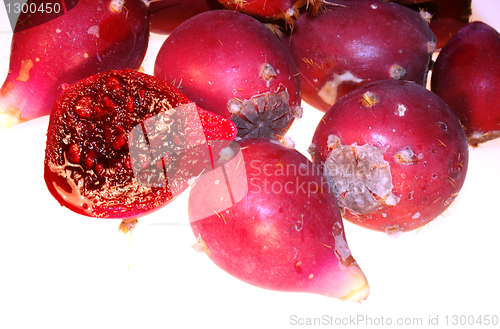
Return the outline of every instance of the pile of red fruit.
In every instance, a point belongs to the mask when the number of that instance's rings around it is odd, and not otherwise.
[[[123,232],[134,228],[138,218],[167,205],[179,194],[189,189],[189,215],[197,250],[204,251],[213,262],[232,275],[248,283],[271,290],[310,292],[351,301],[361,301],[369,294],[369,284],[349,249],[342,220],[392,235],[422,227],[444,212],[457,197],[466,177],[470,148],[500,136],[500,108],[495,99],[500,81],[500,34],[483,22],[468,23],[471,1],[438,1],[328,0],[186,1],[158,0],[148,6],[140,0],[70,0],[64,14],[49,19],[41,12],[22,12],[13,35],[9,73],[0,91],[0,125],[4,128],[50,113],[45,154],[45,181],[51,194],[65,207],[85,216],[121,219]],[[303,101],[325,113],[314,134],[308,154],[299,153],[286,135],[295,119],[309,114],[300,107]],[[150,32],[169,34],[157,55],[153,76],[138,71],[147,49]],[[44,0],[29,0],[28,4],[43,4]],[[435,62],[431,59],[437,49],[440,53]],[[425,87],[432,69],[430,89]]]

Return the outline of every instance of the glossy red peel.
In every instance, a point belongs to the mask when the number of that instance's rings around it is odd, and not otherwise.
[[[424,10],[429,13],[430,21],[430,27],[436,36],[437,40],[436,48],[440,49],[457,33],[459,29],[467,24],[471,15],[471,0],[392,0],[408,7],[416,11]]]
[[[242,0],[217,0],[222,4],[229,9],[241,12],[260,18],[260,19],[272,21],[281,20],[285,21],[288,25],[293,26],[296,18],[300,16],[301,9],[304,9],[314,13],[318,12],[322,7],[324,1],[318,0],[276,0],[272,1],[266,0],[240,1]]]
[[[138,69],[146,53],[149,37],[149,30],[147,8],[141,0],[79,0],[75,6],[55,19],[47,20],[46,13],[39,11],[20,15],[12,41],[8,76],[0,90],[0,128],[8,128],[21,122],[50,114],[53,105],[65,84],[70,84],[97,73],[114,69]],[[36,3],[45,2],[42,0],[29,0]]]
[[[299,152],[267,139],[243,139],[226,149],[213,170],[203,173],[192,186],[189,197],[189,216],[192,229],[197,241],[195,248],[206,253],[215,264],[238,279],[262,288],[281,291],[308,292],[351,301],[360,301],[367,297],[369,289],[365,276],[353,257],[346,242],[341,216],[334,196],[330,191],[327,183],[317,168]]]
[[[203,12],[225,8],[216,0],[156,0],[149,3],[150,25],[151,32],[159,34],[170,34],[175,28],[186,20],[194,16]]]
[[[431,90],[443,99],[457,115],[465,128],[466,133],[470,145],[476,146],[493,139],[500,137],[500,106],[498,102],[498,91],[500,87],[500,34],[494,28],[480,21],[470,23],[464,27],[443,47],[435,63],[431,80]]]
[[[260,22],[248,15],[227,10],[214,10],[197,15],[181,24],[164,42],[155,61],[154,75],[178,86],[183,93],[202,108],[230,119],[238,126],[238,137],[262,137],[280,139],[285,135],[296,117],[302,115],[301,100],[301,87],[296,66],[287,49],[273,33]]]
[[[442,214],[455,200],[465,180],[468,166],[468,151],[467,140],[459,121],[443,100],[425,88],[414,83],[394,80],[381,80],[364,85],[346,95],[330,108],[319,123],[314,134],[310,150],[314,164],[321,166],[337,197],[344,218],[360,226],[394,235],[421,227]]]
[[[289,36],[283,37],[283,43],[288,46],[299,71],[302,85],[302,100],[321,111],[325,112],[341,97],[357,87],[375,80],[389,79],[413,81],[421,85],[425,85],[431,55],[435,49],[435,37],[426,20],[418,13],[401,5],[392,2],[332,0],[331,4],[325,4],[327,9],[316,16],[305,14],[301,15]]]

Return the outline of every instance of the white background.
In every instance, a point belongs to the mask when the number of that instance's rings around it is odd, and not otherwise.
[[[406,233],[396,239],[346,223],[345,228],[348,242],[352,252],[368,279],[371,287],[371,295],[361,303],[344,302],[317,295],[268,291],[242,283],[220,270],[203,254],[195,252],[190,246],[196,241],[187,222],[187,192],[162,210],[142,219],[134,231],[129,250],[129,236],[117,231],[119,220],[93,219],[77,215],[59,206],[46,189],[43,179],[43,159],[48,118],[44,117],[0,133],[0,328],[203,328],[278,328],[301,327],[291,319],[321,318],[332,322],[323,322],[323,327],[335,327],[335,321],[345,321],[339,327],[347,327],[349,318],[365,317],[368,321],[350,322],[356,327],[362,327],[371,320],[374,325],[392,321],[394,327],[399,318],[409,321],[420,318],[425,328],[430,317],[437,317],[442,327],[453,320],[453,316],[500,316],[499,252],[500,208],[500,140],[489,142],[476,149],[470,149],[469,172],[464,186],[455,203],[441,216],[420,230]],[[294,124],[289,134],[297,143],[297,149],[306,154],[316,123],[321,119],[321,113],[305,105],[304,117]],[[0,81],[4,81],[8,68],[11,29],[3,5],[0,11]],[[474,20],[484,20],[500,30],[500,0],[495,0],[473,1]],[[164,38],[153,35],[144,67],[151,74],[155,55]]]

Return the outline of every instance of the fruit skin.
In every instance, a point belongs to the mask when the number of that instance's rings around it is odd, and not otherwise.
[[[159,34],[169,34],[179,25],[186,20],[200,13],[212,10],[221,9],[224,7],[216,0],[159,0],[150,2],[149,8],[150,16],[150,28],[151,32]]]
[[[147,6],[139,0],[103,0],[80,0],[74,7],[62,16],[39,25],[28,28],[32,22],[38,22],[44,14],[40,12],[33,14],[21,14],[12,41],[8,76],[0,90],[0,128],[7,128],[20,122],[50,114],[53,104],[66,84],[70,84],[96,73],[114,69],[138,69],[146,53],[149,37],[149,28]]]
[[[431,79],[431,90],[443,99],[457,115],[464,126],[470,145],[476,146],[489,140],[500,137],[500,106],[497,100],[500,86],[500,34],[490,26],[480,21],[470,23],[464,27],[444,46],[435,62]]]
[[[453,36],[457,33],[459,29],[467,24],[471,15],[471,0],[391,0],[393,1],[407,6],[417,11],[424,10],[432,16],[430,20],[430,27],[436,36],[437,38],[436,48],[441,49],[449,40]]]
[[[468,163],[468,148],[466,136],[456,116],[442,100],[430,91],[414,83],[395,80],[380,80],[362,86],[343,97],[327,111],[315,130],[310,150],[313,162],[322,168],[334,189],[344,218],[363,227],[392,234],[419,228],[440,215],[455,199],[465,180]]]
[[[342,220],[334,197],[318,169],[300,153],[279,143],[260,138],[254,139],[249,138],[232,145],[234,156],[231,160],[217,163],[216,168],[225,168],[227,180],[224,185],[223,174],[212,171],[202,174],[190,190],[188,205],[191,228],[198,241],[195,246],[199,251],[204,251],[215,264],[233,276],[252,285],[271,290],[315,293],[344,300],[357,301],[365,299],[369,292],[369,286],[363,273],[352,256],[346,243]],[[221,207],[221,202],[227,201],[227,191],[221,188],[230,185],[232,198],[226,207]],[[242,181],[247,185],[247,189],[242,188]]]
[[[300,72],[303,100],[312,106],[324,112],[342,96],[357,87],[368,82],[383,79],[404,79],[424,85],[436,39],[427,23],[420,14],[399,4],[379,1],[345,1],[341,0],[326,6],[328,10],[313,17],[308,14],[301,15],[290,35],[282,38],[283,43],[288,46]]]
[[[441,49],[461,28],[467,24],[460,20],[452,18],[432,18],[429,26],[430,26],[437,38],[436,48]]]
[[[219,2],[229,9],[234,10],[256,16],[259,16],[265,18],[271,18],[278,15],[282,14],[293,7],[295,0],[273,0],[275,1],[258,0],[249,2],[236,0],[219,0]]]
[[[200,14],[184,22],[168,37],[160,49],[155,62],[154,75],[174,84],[193,101],[203,108],[235,121],[238,127],[238,136],[279,138],[284,135],[291,125],[295,117],[301,115],[301,87],[296,66],[288,51],[276,36],[260,22],[245,14],[224,10],[216,10]]]
[[[234,0],[217,0],[222,4],[229,9],[241,12],[251,15],[260,19],[269,21],[284,20],[288,25],[293,26],[295,19],[300,16],[300,10],[305,7],[309,11],[316,12],[322,8],[322,1],[316,0],[254,0],[250,1]]]
[[[198,114],[203,131],[199,132],[195,122],[182,120],[180,131],[186,134],[168,135],[169,131],[149,124],[161,114],[172,113],[171,109],[186,106],[193,103],[178,90],[164,81],[149,75],[130,70],[104,72],[84,79],[66,88],[56,102],[50,117],[45,153],[44,176],[47,187],[54,198],[63,206],[82,215],[101,218],[119,218],[125,221],[135,219],[154,211],[167,204],[188,187],[187,179],[197,175],[209,164],[207,143],[202,144],[204,139],[215,141],[212,149],[217,150],[236,137],[236,129],[233,123],[214,114],[195,107]],[[162,174],[170,163],[183,165],[172,172],[167,171],[168,183],[163,180],[156,184],[140,179],[136,172],[137,168],[150,170],[153,179],[159,179],[158,168]],[[149,147],[141,153],[140,139],[131,135],[135,127],[144,127],[148,134]],[[156,162],[155,151],[169,151],[173,161],[166,162],[168,153]],[[167,142],[174,141],[180,148],[163,145],[162,135],[168,136]],[[200,136],[203,140],[193,140],[192,136]],[[148,155],[143,164],[140,155]],[[131,147],[135,147],[136,153],[132,154]]]

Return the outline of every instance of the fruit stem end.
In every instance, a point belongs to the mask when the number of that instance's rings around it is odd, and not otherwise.
[[[138,224],[138,220],[137,219],[133,219],[131,220],[123,220],[120,224],[118,229],[120,230],[118,231],[125,233],[123,234],[127,234],[130,230],[130,233],[135,227]]]
[[[27,121],[25,119],[21,118],[21,114],[20,110],[15,107],[11,106],[7,106],[5,110],[0,110],[0,130],[10,128],[16,125],[25,121]]]

